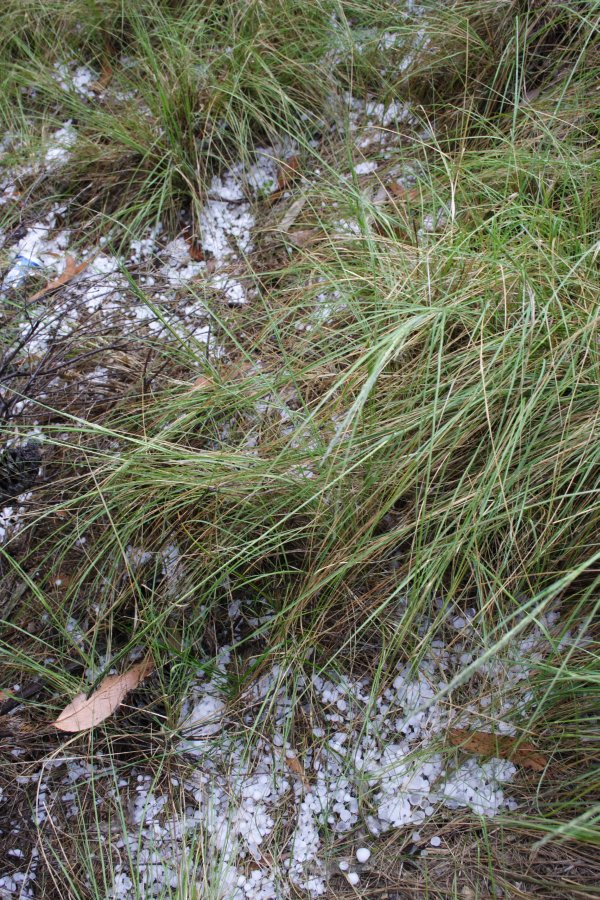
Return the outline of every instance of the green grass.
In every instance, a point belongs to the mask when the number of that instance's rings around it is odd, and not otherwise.
[[[550,609],[561,610],[544,659],[532,664],[531,695],[515,713],[521,732],[552,759],[551,770],[519,781],[520,809],[509,818],[486,822],[463,813],[448,872],[423,858],[406,896],[462,896],[461,867],[473,865],[473,897],[523,881],[522,896],[592,896],[599,813],[597,663],[600,456],[598,307],[599,215],[598,2],[454,2],[430,5],[424,19],[402,16],[396,3],[374,0],[96,4],[9,0],[0,18],[0,111],[5,127],[18,138],[5,167],[31,153],[67,118],[76,122],[79,140],[67,165],[46,179],[24,176],[26,203],[3,206],[0,223],[6,229],[35,220],[51,201],[68,202],[67,220],[84,247],[109,234],[116,248],[161,220],[176,235],[182,207],[196,229],[211,175],[282,136],[297,143],[307,181],[299,180],[275,212],[258,202],[255,250],[247,261],[257,293],[249,308],[230,311],[195,283],[189,293],[207,307],[222,357],[207,359],[204,346],[191,340],[131,342],[126,382],[113,404],[89,408],[74,403],[49,414],[52,403],[33,397],[48,440],[51,481],[25,531],[2,551],[6,597],[19,582],[27,588],[3,613],[1,658],[7,684],[42,676],[48,692],[27,706],[25,718],[38,727],[80,687],[83,669],[96,679],[138,647],[150,648],[158,671],[133,716],[109,720],[98,742],[117,770],[134,760],[158,773],[173,763],[182,705],[198,667],[211,672],[231,600],[272,620],[249,629],[239,641],[227,691],[233,708],[247,682],[277,662],[292,686],[303,672],[334,665],[385,684],[399,659],[417,664],[442,624],[442,607],[475,608],[479,641],[473,661],[443,692],[460,707],[462,683],[486,663],[502,655]],[[362,156],[336,106],[347,89],[362,98],[411,102],[417,121],[370,178],[344,177]],[[71,896],[106,896],[111,884],[111,852],[91,862],[101,832],[82,810],[81,825],[50,877]],[[59,89],[51,69],[61,59],[112,71],[105,99],[98,103]],[[159,571],[161,552],[176,543],[184,570],[174,589]],[[206,897],[220,883],[201,833],[189,853],[204,863]],[[277,232],[277,221],[300,194],[305,204],[288,234]],[[144,567],[132,563],[131,546],[157,555]],[[398,49],[381,50],[379,33],[397,31]],[[415,175],[408,191],[389,190],[408,168]],[[88,622],[79,644],[68,624],[72,615]],[[93,758],[94,744],[75,740],[76,753]],[[564,853],[575,867],[571,878],[556,867]],[[27,623],[45,613],[44,627],[29,635]],[[340,220],[357,222],[355,235],[341,229]],[[388,834],[390,861],[402,853]],[[413,60],[405,69],[398,64],[412,45]],[[334,296],[324,317],[322,294]],[[537,861],[524,871],[533,844]],[[27,429],[27,418],[6,427]]]

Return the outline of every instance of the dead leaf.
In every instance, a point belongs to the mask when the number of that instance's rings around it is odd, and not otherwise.
[[[300,160],[298,156],[294,156],[283,162],[278,173],[277,188],[264,201],[268,206],[272,206],[282,198],[286,192],[298,178],[300,174]]]
[[[287,233],[295,222],[306,203],[306,196],[301,196],[289,206],[282,218],[277,228],[278,232]]]
[[[287,237],[289,241],[299,248],[302,248],[314,241],[318,234],[315,229],[311,229],[307,230],[299,230],[289,233]]]
[[[281,193],[294,182],[300,173],[300,158],[297,156],[292,156],[283,162],[278,174],[278,189]]]
[[[29,298],[30,301],[34,301],[43,297],[48,293],[68,283],[70,280],[83,271],[90,265],[91,258],[79,264],[76,263],[73,257],[67,254],[65,258],[65,266],[62,273],[55,279],[52,280],[42,289]]]
[[[137,687],[139,683],[151,673],[154,667],[152,657],[148,654],[145,658],[126,672],[118,675],[110,675],[105,678],[97,689],[88,697],[84,692],[77,695],[52,724],[60,731],[73,733],[90,729],[99,724],[112,714],[121,704],[129,692]]]
[[[304,769],[300,761],[296,755],[288,756],[286,752],[285,757],[285,761],[290,771],[299,777],[306,788],[310,788],[310,783],[307,777]]]
[[[413,201],[419,198],[419,189],[407,189],[405,186],[398,182],[391,182],[388,187],[388,190],[391,196],[404,201]]]
[[[66,590],[71,584],[75,576],[60,573],[54,580],[54,587],[62,591]]]
[[[516,738],[478,731],[471,731],[464,729],[451,729],[448,733],[448,737],[451,744],[471,753],[507,759],[515,764],[534,771],[540,772],[545,770],[548,765],[547,759],[532,744],[520,741]]]
[[[214,382],[209,378],[203,375],[199,375],[194,381],[191,386],[192,391],[209,389],[214,387]]]
[[[196,262],[205,261],[205,253],[202,247],[196,238],[186,237],[186,241],[188,245],[188,251],[191,259]]]
[[[103,92],[111,81],[113,74],[112,66],[105,60],[102,64],[100,77],[90,85],[91,90],[97,93]]]

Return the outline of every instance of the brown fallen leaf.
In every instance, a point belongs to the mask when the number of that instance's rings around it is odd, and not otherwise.
[[[196,262],[205,261],[205,253],[202,247],[199,243],[197,239],[190,237],[186,237],[186,242],[188,245],[188,251],[191,259]]]
[[[523,96],[523,104],[529,104],[536,100],[539,96],[543,87],[541,85],[530,90],[525,90]]]
[[[277,231],[281,233],[287,233],[296,221],[306,202],[306,196],[301,196],[290,205],[281,219],[277,227]]]
[[[548,763],[546,757],[535,748],[532,744],[520,741],[516,738],[478,731],[471,731],[464,729],[451,729],[448,733],[448,738],[451,744],[471,753],[507,759],[515,764],[534,771],[540,772],[546,770]]]
[[[102,93],[106,88],[110,82],[113,76],[113,72],[112,68],[108,62],[104,61],[102,64],[100,77],[89,86],[94,93]]]
[[[317,229],[306,229],[304,230],[299,230],[289,233],[286,238],[298,248],[303,248],[315,240],[318,235]]]
[[[61,591],[65,591],[69,587],[75,576],[70,575],[61,573],[55,578],[53,583],[54,587]]]
[[[211,379],[203,375],[199,375],[194,381],[191,386],[191,390],[195,391],[200,390],[205,390],[214,387],[214,383]]]
[[[277,184],[277,189],[270,194],[264,201],[267,206],[272,206],[282,198],[288,190],[298,178],[300,174],[300,160],[298,156],[293,156],[283,162],[282,163],[278,173]]]
[[[294,182],[300,173],[300,158],[297,156],[292,156],[283,162],[278,174],[278,189],[281,193]]]
[[[84,693],[78,694],[52,724],[60,731],[74,733],[90,729],[101,723],[117,709],[130,691],[136,688],[140,682],[152,672],[154,667],[152,658],[149,653],[144,659],[122,674],[107,676],[96,690],[89,697]]]
[[[296,755],[290,756],[289,757],[286,752],[285,759],[286,764],[292,773],[299,777],[306,788],[310,788],[310,783],[306,775],[306,773],[300,761]]]
[[[398,182],[391,182],[388,187],[388,190],[391,196],[406,201],[413,201],[419,198],[419,189],[408,189]]]
[[[79,264],[76,263],[73,257],[67,254],[65,258],[65,266],[62,273],[54,279],[50,281],[44,288],[37,292],[28,299],[34,301],[44,297],[47,293],[64,285],[77,275],[83,271],[90,265],[91,258]]]

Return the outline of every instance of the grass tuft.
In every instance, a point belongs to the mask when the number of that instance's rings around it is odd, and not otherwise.
[[[516,778],[519,808],[489,821],[464,811],[440,821],[449,834],[448,855],[411,860],[405,896],[592,896],[598,835],[597,646],[600,472],[598,242],[598,2],[461,0],[402,10],[387,0],[105,3],[7,0],[0,18],[0,112],[7,135],[1,177],[16,171],[16,192],[0,209],[8,250],[21,232],[58,204],[78,247],[123,254],[123,296],[165,327],[126,334],[89,316],[79,330],[62,333],[43,359],[27,357],[18,342],[39,311],[23,288],[4,298],[3,411],[7,439],[42,428],[46,479],[20,529],[0,550],[3,682],[37,685],[24,709],[19,741],[85,683],[95,684],[142,649],[153,654],[157,674],[125,710],[94,736],[74,738],[73,754],[87,766],[104,759],[113,781],[92,778],[68,842],[38,827],[47,888],[80,897],[113,896],[115,854],[122,851],[133,897],[145,889],[136,878],[137,852],[107,845],[94,791],[98,790],[122,832],[132,828],[117,780],[150,769],[157,784],[185,768],[179,734],[199,675],[217,680],[251,755],[276,713],[278,690],[294,698],[284,733],[307,752],[311,675],[332,672],[370,680],[371,707],[402,664],[417,670],[441,638],[452,647],[448,616],[472,616],[472,646],[462,669],[435,687],[435,702],[467,710],[473,681],[504,703],[519,738],[534,740],[549,762],[545,772]],[[160,223],[163,237],[199,238],[211,180],[239,161],[248,170],[264,147],[291,148],[276,194],[246,192],[255,222],[251,246],[230,264],[251,295],[249,306],[231,309],[215,289],[210,270],[160,297],[129,263],[129,245]],[[184,832],[189,845],[176,896],[219,896],[229,863],[202,830]],[[404,832],[390,832],[368,891],[396,884],[397,863],[409,859]],[[34,164],[66,121],[78,132],[64,166]],[[525,657],[528,692],[512,682],[509,656],[538,629],[547,649]],[[364,141],[360,128],[371,103],[397,112]],[[258,714],[248,701],[248,689],[271,670],[279,673]],[[75,389],[89,375],[92,356],[109,372],[104,393]],[[54,758],[65,746],[45,731],[31,762]],[[71,81],[81,65],[97,74],[97,85],[78,93]],[[323,841],[333,859],[342,839],[324,825]],[[183,323],[170,315],[179,302],[195,312]],[[187,814],[184,788],[168,808]],[[227,644],[233,659],[225,675],[218,655]],[[200,320],[210,328],[209,344],[194,334]],[[273,837],[272,858],[291,837]],[[501,706],[489,713],[492,730],[503,717]],[[243,627],[233,628],[231,609],[242,611]],[[564,852],[574,875],[558,864]]]

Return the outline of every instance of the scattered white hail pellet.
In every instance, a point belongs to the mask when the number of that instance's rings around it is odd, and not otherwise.
[[[77,133],[71,122],[67,121],[63,126],[52,134],[45,151],[44,158],[44,162],[48,170],[50,171],[61,166],[69,159],[71,147],[75,144],[77,137]]]
[[[432,847],[437,847],[441,846],[441,838],[438,836],[434,836],[430,839],[430,843]]]
[[[367,848],[361,847],[356,852],[356,857],[359,863],[366,863],[371,855],[371,851]]]
[[[55,72],[54,76],[57,82],[63,90],[75,93],[83,97],[90,98],[95,98],[96,95],[92,87],[98,80],[98,76],[91,70],[85,66],[70,66],[67,64],[63,63],[55,65]]]
[[[354,166],[354,171],[356,175],[360,175],[367,174],[371,173],[377,170],[377,163],[374,161],[364,161]]]
[[[359,883],[360,879],[358,873],[354,872],[349,872],[347,876],[346,876],[349,883],[353,886],[355,886]]]

